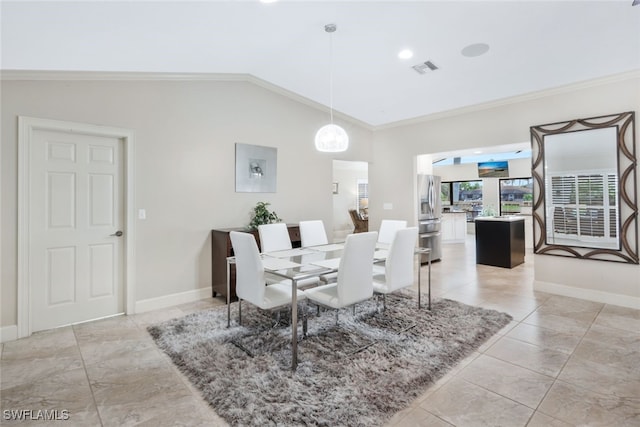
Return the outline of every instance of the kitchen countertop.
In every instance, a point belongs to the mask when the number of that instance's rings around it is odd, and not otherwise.
[[[494,221],[507,222],[524,221],[524,217],[520,216],[510,215],[508,216],[504,216],[482,217],[477,217],[476,216],[475,221]]]

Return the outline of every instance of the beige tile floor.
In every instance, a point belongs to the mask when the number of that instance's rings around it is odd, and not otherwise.
[[[394,415],[388,426],[567,426],[571,425],[640,426],[640,311],[537,292],[532,290],[533,274],[532,255],[528,254],[526,263],[511,270],[475,264],[474,240],[471,235],[466,244],[444,245],[442,261],[433,265],[433,295],[509,312],[515,318],[511,323],[429,389],[408,408]],[[145,328],[151,324],[222,304],[222,300],[210,299],[154,312],[93,322],[37,333],[31,337],[2,345],[0,371],[2,425],[12,423],[4,419],[5,410],[69,410],[70,419],[57,424],[68,426],[123,426],[132,425],[169,426],[226,425],[200,397],[198,392],[154,345]],[[41,421],[23,422],[19,425],[48,425]]]

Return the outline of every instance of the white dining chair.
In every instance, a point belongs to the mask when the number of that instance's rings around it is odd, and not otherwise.
[[[235,255],[236,277],[236,293],[238,297],[238,323],[242,325],[242,301],[244,300],[264,310],[274,310],[291,305],[292,298],[292,291],[290,282],[284,281],[266,285],[264,268],[254,236],[247,233],[231,231],[230,237]],[[304,291],[297,290],[297,297],[298,301],[305,298]]]
[[[301,243],[301,247],[308,247],[328,244],[328,240],[323,221],[319,220],[309,220],[305,221],[300,221],[299,224]]]
[[[350,306],[369,299],[373,296],[373,259],[377,235],[376,231],[348,235],[345,242],[343,252],[339,262],[337,282],[316,287],[305,291],[307,300],[319,306],[336,309],[336,323],[338,319],[338,309]]]
[[[274,223],[272,224],[264,224],[258,226],[258,230],[260,242],[260,248],[263,253],[285,250],[292,249],[292,246],[289,234],[288,229],[285,223]]]
[[[286,224],[282,223],[276,223],[272,224],[258,225],[258,231],[261,245],[262,253],[274,252],[292,249],[292,245]],[[321,280],[317,277],[312,277],[307,279],[303,279],[297,282],[298,289],[302,289],[318,285]],[[281,282],[282,278],[267,273],[266,277],[267,283]]]
[[[390,246],[382,274],[374,273],[373,280],[373,287],[374,293],[382,294],[383,300],[383,309],[386,309],[386,294],[396,291],[402,288],[413,286],[414,282],[414,270],[415,250],[418,233],[418,227],[411,227],[398,230],[395,234]]]
[[[328,239],[322,220],[309,220],[307,221],[300,221],[299,225],[301,240],[301,247],[309,247],[329,244],[328,243]],[[325,283],[331,283],[337,281],[337,274],[335,272],[319,276],[319,280]]]
[[[403,220],[382,220],[381,223],[378,236],[378,243],[391,244],[392,241],[397,230],[399,230],[407,227],[407,221]]]

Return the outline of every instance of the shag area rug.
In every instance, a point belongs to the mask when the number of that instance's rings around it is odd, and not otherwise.
[[[445,299],[435,300],[430,312],[424,307],[418,311],[415,293],[387,295],[387,311],[379,312],[375,301],[358,304],[355,316],[350,308],[340,311],[337,326],[334,311],[324,311],[317,317],[315,308],[308,307],[309,327],[307,338],[302,338],[300,321],[298,352],[299,365],[295,372],[291,372],[291,333],[287,318],[274,327],[274,315],[243,303],[243,326],[237,326],[237,303],[232,304],[232,325],[227,329],[226,306],[193,314],[150,327],[149,331],[156,343],[194,384],[219,415],[232,425],[266,425],[375,426],[384,424],[394,413],[405,408],[429,386],[470,353],[512,320],[510,315]]]

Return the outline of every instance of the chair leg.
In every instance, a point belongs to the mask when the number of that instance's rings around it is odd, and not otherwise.
[[[356,312],[356,308],[355,303],[352,308],[352,313],[355,317]]]
[[[386,311],[386,294],[383,294],[383,311]]]
[[[241,327],[242,325],[242,313],[241,306],[242,308],[241,301],[242,301],[241,298],[238,298],[238,322]]]
[[[307,326],[308,328],[307,321],[307,302],[305,301],[303,305],[302,315],[303,317],[303,337],[306,338],[307,336]]]
[[[274,325],[274,328],[280,325],[281,317],[281,312],[279,309],[276,313],[276,321]]]
[[[336,325],[338,325],[339,317],[339,310],[336,309],[335,311],[336,315],[335,314],[336,320]]]

